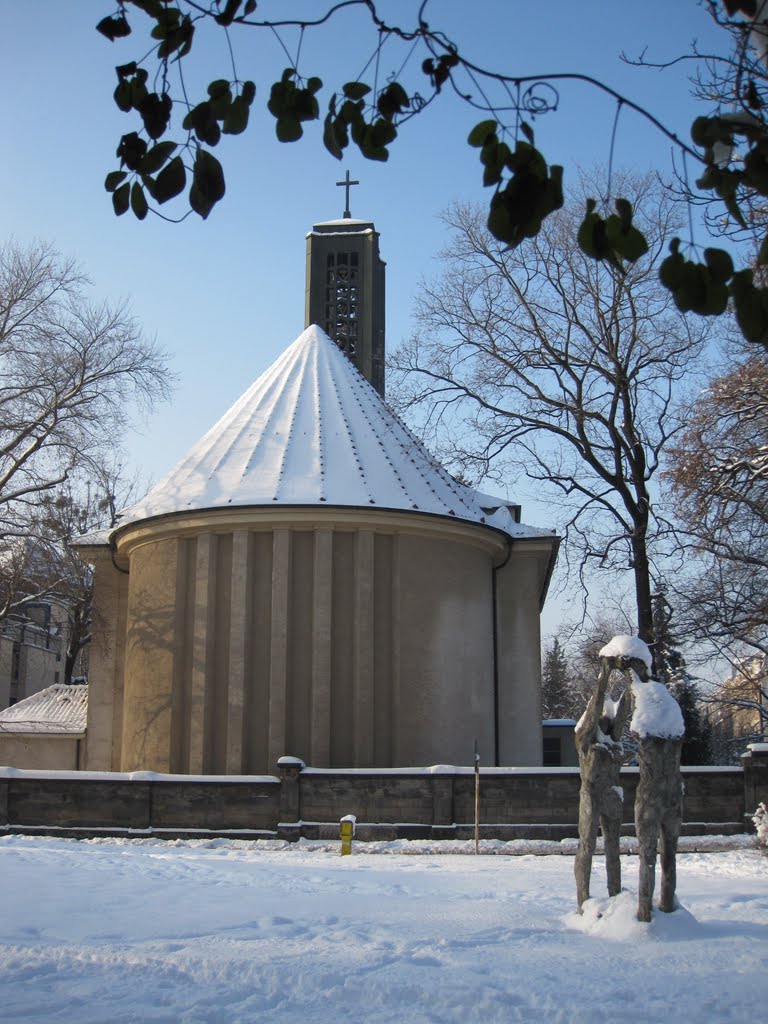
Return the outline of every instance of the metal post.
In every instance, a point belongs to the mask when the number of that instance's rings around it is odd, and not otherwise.
[[[475,739],[474,767],[475,769],[475,853],[479,855],[479,802],[480,780],[480,761],[477,743]]]

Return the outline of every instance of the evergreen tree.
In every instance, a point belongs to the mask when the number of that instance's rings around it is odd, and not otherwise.
[[[542,716],[545,720],[570,718],[573,714],[574,695],[569,677],[568,665],[559,642],[556,637],[552,643],[552,647],[545,651],[542,669]]]
[[[665,588],[661,587],[652,597],[654,634],[655,639],[653,651],[656,678],[665,684],[679,704],[685,726],[681,758],[683,765],[712,764],[712,744],[711,727],[707,718],[701,709],[695,680],[687,670],[684,656],[677,646],[677,642],[672,631],[672,607],[666,597]]]

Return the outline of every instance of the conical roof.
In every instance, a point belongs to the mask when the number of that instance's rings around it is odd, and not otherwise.
[[[518,524],[504,499],[492,499],[456,481],[419,442],[348,359],[318,326],[308,327],[144,499],[124,512],[118,524],[179,512],[242,506],[328,506],[386,509],[448,516],[501,529],[513,536],[552,535]]]

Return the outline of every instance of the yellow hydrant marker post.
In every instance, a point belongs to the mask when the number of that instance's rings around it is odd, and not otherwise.
[[[352,851],[352,841],[354,834],[356,820],[355,816],[350,814],[343,817],[340,822],[341,856],[350,855]]]

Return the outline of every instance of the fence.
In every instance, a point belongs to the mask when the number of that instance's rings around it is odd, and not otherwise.
[[[212,777],[171,776],[148,773],[39,772],[0,768],[0,832],[65,834],[75,836],[153,834],[169,837],[200,835],[227,835],[245,838],[337,838],[339,818],[351,812],[357,816],[357,839],[431,838],[472,838],[474,825],[474,769],[449,767],[367,770],[330,770],[306,768],[293,759],[283,758],[276,776]],[[578,768],[493,768],[480,771],[480,831],[482,838],[564,838],[577,836],[579,780]],[[740,768],[684,767],[684,834],[748,832],[751,816],[760,800],[768,800],[768,745],[760,745],[744,755]],[[625,832],[631,835],[637,768],[622,770]]]

